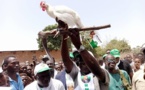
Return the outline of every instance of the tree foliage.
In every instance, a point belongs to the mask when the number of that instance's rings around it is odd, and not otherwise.
[[[119,50],[121,53],[122,51],[122,53],[131,51],[131,48],[127,41],[124,39],[121,40],[113,39],[106,45],[105,49],[107,50],[110,49],[115,49],[115,48]]]
[[[96,52],[98,56],[98,57],[102,57],[106,52],[106,51],[110,49],[110,50],[113,49],[117,49],[122,53],[126,52],[130,52],[131,50],[131,48],[127,41],[123,39],[121,40],[113,39],[107,43],[104,47],[98,46],[98,48],[96,48]]]
[[[60,50],[60,46],[61,46],[61,36],[59,34],[58,37],[56,37],[54,38],[54,36],[49,36],[47,37],[47,47],[49,48],[49,50]],[[43,29],[43,31],[50,31],[57,28],[57,24],[54,25],[49,25]],[[42,43],[40,38],[37,39],[37,42],[38,42],[38,46],[40,50],[43,49]],[[69,43],[69,47],[70,47],[70,43]],[[70,42],[70,41],[69,41]]]
[[[138,52],[139,54],[141,50],[141,46],[137,46],[133,48],[132,49],[132,53],[137,54]]]
[[[92,48],[89,43],[89,39],[91,38],[85,38],[83,41],[83,45],[85,46],[87,50],[91,51],[94,55],[96,57],[101,57],[105,54],[108,49],[115,49],[115,48],[119,50],[119,51],[123,53],[126,52],[130,52],[131,50],[131,48],[127,41],[123,39],[121,40],[113,39],[106,44],[105,47],[98,46],[97,48]],[[49,48],[49,50],[60,50],[61,42],[61,37],[59,34],[59,36],[55,38],[52,36],[48,36],[47,39],[47,45]],[[57,24],[53,25],[49,25],[42,30],[44,31],[49,31],[57,28]],[[37,41],[38,42],[38,46],[40,50],[43,49],[42,43],[40,38],[38,38]],[[135,53],[137,49],[137,51],[138,51],[140,47],[135,48],[133,49],[134,51]],[[71,43],[69,38],[68,42],[69,40],[69,47],[71,50]],[[89,37],[88,35],[90,34],[88,34],[87,37]]]

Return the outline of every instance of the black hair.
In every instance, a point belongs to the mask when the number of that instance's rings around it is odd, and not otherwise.
[[[48,57],[44,57],[43,59],[42,57],[42,61],[46,63],[47,61],[51,61],[50,60]],[[55,63],[55,58],[53,57],[51,58],[54,63]]]
[[[15,59],[15,56],[7,56],[8,57],[4,58],[2,65],[2,66],[7,65],[8,65],[9,61],[9,59],[10,57],[14,57]]]

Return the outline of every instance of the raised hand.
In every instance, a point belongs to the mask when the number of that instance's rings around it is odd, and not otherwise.
[[[77,49],[79,49],[82,44],[80,39],[80,35],[78,29],[77,28],[73,30],[70,30],[68,34],[70,37],[72,42]]]

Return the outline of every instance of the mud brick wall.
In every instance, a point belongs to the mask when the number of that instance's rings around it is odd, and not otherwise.
[[[20,62],[21,63],[22,62],[29,61],[31,63],[32,62],[32,58],[35,57],[36,57],[39,62],[43,56],[44,55],[46,54],[44,50],[22,50],[18,51],[0,51],[0,66],[2,62],[5,57],[9,56],[13,55],[11,56],[16,56],[17,58]],[[60,61],[61,59],[61,55],[60,50],[56,50],[58,51],[55,50],[53,51],[52,51],[49,53],[53,56],[51,57],[54,57],[56,61]]]

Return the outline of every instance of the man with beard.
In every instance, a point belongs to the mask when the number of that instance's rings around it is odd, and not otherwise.
[[[131,83],[129,76],[126,71],[117,69],[115,68],[116,66],[116,61],[115,57],[109,54],[105,57],[106,64],[106,68],[110,74],[109,75],[110,77],[109,90],[131,90],[131,85],[130,87]]]
[[[41,62],[41,63],[35,66],[34,73],[36,80],[37,81],[35,81],[30,84],[26,86],[24,90],[65,90],[63,84],[59,81],[55,79],[51,78],[51,71],[50,73],[51,68],[49,68],[49,66],[43,62]]]
[[[5,58],[3,64],[3,68],[5,71],[5,72],[7,75],[9,79],[10,86],[12,89],[13,90],[23,90],[24,87],[23,84],[22,80],[18,73],[19,71],[20,65],[19,67],[19,62],[15,56],[9,56]]]

